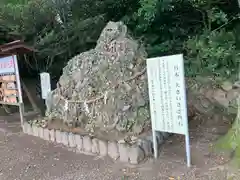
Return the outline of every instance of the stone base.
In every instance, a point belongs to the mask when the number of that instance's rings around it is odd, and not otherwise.
[[[138,164],[142,162],[146,158],[153,156],[153,140],[151,135],[145,137],[141,139],[137,139],[134,144],[130,145],[123,141],[115,142],[116,141],[111,142],[103,140],[100,140],[96,138],[93,139],[89,136],[82,136],[78,134],[75,134],[52,129],[52,130],[45,128],[34,126],[32,126],[26,122],[25,122],[23,126],[23,132],[27,134],[39,137],[45,140],[62,144],[67,147],[74,150],[76,152],[85,154],[89,154],[97,156],[108,156],[114,160],[118,160],[121,162],[133,164]],[[157,134],[158,143],[159,145],[163,143],[167,135],[162,133]]]

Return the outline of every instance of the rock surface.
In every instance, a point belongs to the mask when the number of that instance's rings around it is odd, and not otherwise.
[[[149,113],[147,81],[146,66],[146,53],[143,47],[136,42],[128,35],[126,26],[120,22],[109,22],[103,30],[95,48],[74,57],[68,63],[63,69],[63,73],[59,80],[57,88],[50,93],[46,101],[47,108],[46,115],[49,119],[57,118],[62,120],[69,126],[77,126],[83,128],[88,132],[116,130],[120,132],[132,132],[136,134],[140,134],[146,126],[150,125],[150,117]]]
[[[236,115],[237,111],[237,97],[239,96],[240,92],[240,85],[238,88],[237,84],[240,82],[236,82],[234,83],[227,81],[223,82],[219,89],[219,87],[214,87],[213,84],[216,83],[213,79],[209,77],[209,78],[205,77],[204,81],[198,77],[195,80],[191,79],[187,81],[188,107],[189,107],[193,106],[200,114],[209,115],[215,112],[217,111],[215,110],[221,109],[222,115],[229,115],[231,116],[232,114]]]

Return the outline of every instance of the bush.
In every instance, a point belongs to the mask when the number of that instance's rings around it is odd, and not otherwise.
[[[186,51],[186,61],[187,73],[189,76],[202,75],[211,75],[224,77],[229,78],[235,76],[238,70],[238,63],[240,56],[240,51],[236,47],[236,37],[233,32],[229,31],[221,30],[222,31],[214,31],[209,34],[204,33],[200,35],[196,35],[185,42],[184,47]]]

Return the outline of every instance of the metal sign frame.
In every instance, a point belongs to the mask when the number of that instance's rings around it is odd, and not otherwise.
[[[183,54],[174,55],[161,57],[151,58],[147,59],[147,66],[148,84],[151,116],[153,139],[154,153],[154,157],[157,158],[158,156],[158,146],[156,136],[156,132],[158,131],[185,135],[186,149],[187,162],[187,166],[190,167],[191,163],[190,152],[190,145],[188,125],[187,106],[186,95]]]

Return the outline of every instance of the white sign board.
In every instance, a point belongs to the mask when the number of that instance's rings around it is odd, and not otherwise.
[[[43,72],[44,73],[40,73],[41,87],[41,91],[42,99],[46,99],[49,92],[50,94],[51,90],[51,86],[50,77],[49,73]]]
[[[148,82],[149,92],[150,106],[152,126],[153,136],[155,139],[155,131],[167,132],[172,133],[182,134],[186,136],[186,140],[188,161],[188,165],[190,166],[190,157],[189,142],[188,125],[187,110],[186,95],[184,73],[184,66],[183,55],[173,55],[171,56],[160,57],[147,59],[147,66]],[[154,141],[155,153],[155,157],[157,157],[157,146],[156,141]]]

